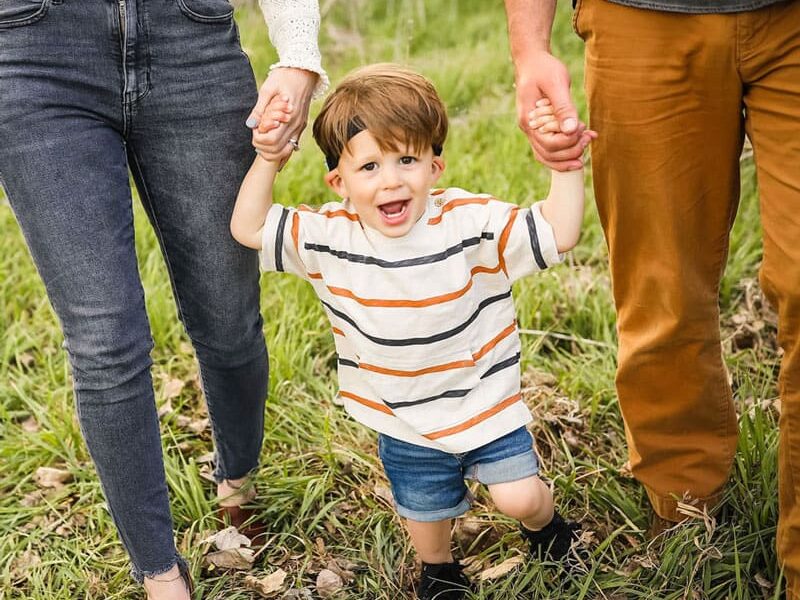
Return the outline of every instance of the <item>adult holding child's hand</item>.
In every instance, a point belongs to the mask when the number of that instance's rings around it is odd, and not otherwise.
[[[270,28],[270,39],[276,48],[286,50],[278,62],[271,67],[269,75],[260,88],[257,101],[246,122],[253,131],[252,141],[255,148],[265,159],[285,162],[299,146],[299,141],[307,123],[310,102],[312,98],[321,95],[328,86],[329,81],[321,65],[321,58],[316,41],[316,29],[309,38],[311,24],[319,18],[317,3],[306,0],[302,2],[271,1],[261,0],[260,4]],[[286,102],[284,113],[278,118],[265,114],[267,107],[277,95]],[[290,10],[286,10],[286,5],[292,5]]]
[[[582,156],[584,150],[594,137],[578,119],[578,115],[570,94],[570,77],[565,65],[550,53],[550,25],[554,15],[555,3],[544,2],[538,11],[531,11],[526,3],[519,3],[509,0],[506,4],[511,50],[515,60],[518,124],[527,137],[536,158],[551,169],[562,171],[579,169],[583,167]],[[530,126],[530,114],[540,98],[547,98],[551,103],[560,126],[560,133],[556,135],[546,135]]]

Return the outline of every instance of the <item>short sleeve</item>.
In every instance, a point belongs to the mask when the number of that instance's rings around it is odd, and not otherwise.
[[[500,261],[510,281],[514,281],[524,276],[546,269],[563,261],[564,255],[558,252],[552,227],[542,215],[540,207],[541,203],[537,203],[529,208],[513,208],[509,210],[507,220],[500,235],[498,246]]]
[[[262,248],[260,257],[261,267],[265,271],[289,272],[307,278],[307,271],[300,255],[299,247],[302,225],[302,220],[298,210],[274,204],[267,213],[262,235]]]

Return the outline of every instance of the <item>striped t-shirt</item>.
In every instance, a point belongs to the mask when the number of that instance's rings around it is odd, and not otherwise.
[[[551,227],[542,216],[538,205],[525,208],[454,188],[431,191],[424,215],[405,236],[393,239],[362,225],[349,201],[328,203],[316,210],[275,205],[269,210],[263,231],[262,266],[265,270],[291,272],[311,282],[332,324],[338,359],[339,395],[349,413],[360,422],[380,432],[400,440],[453,453],[466,452],[490,442],[531,421],[531,414],[520,398],[520,346],[511,291],[512,281],[560,262]]]

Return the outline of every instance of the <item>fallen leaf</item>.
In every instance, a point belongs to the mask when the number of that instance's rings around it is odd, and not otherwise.
[[[188,425],[188,429],[194,433],[199,434],[208,429],[210,420],[207,418],[200,419],[192,420]]]
[[[23,579],[27,577],[27,573],[26,572],[32,568],[40,565],[42,561],[38,553],[31,549],[27,549],[13,560],[11,564],[11,575],[13,579]]]
[[[41,487],[47,488],[62,489],[65,485],[73,480],[73,475],[69,471],[48,467],[39,467],[34,474],[34,481]]]
[[[34,357],[31,353],[26,351],[16,356],[15,359],[18,365],[26,369],[30,369],[34,365],[35,361]]]
[[[206,565],[223,569],[248,570],[251,568],[254,562],[254,551],[249,548],[233,548],[210,553],[205,558]]]
[[[41,490],[35,490],[35,491],[25,494],[20,502],[22,506],[27,507],[31,507],[39,505],[41,503],[45,496],[44,492]]]
[[[197,464],[213,463],[215,456],[215,452],[209,452],[202,455],[196,459]]]
[[[480,573],[479,577],[480,581],[485,581],[500,578],[516,568],[516,567],[524,562],[523,556],[515,556],[504,561],[498,565],[486,569]]]
[[[247,537],[239,533],[235,526],[230,526],[212,535],[206,541],[213,543],[217,550],[223,551],[231,549],[237,549],[243,546],[247,547],[251,547],[251,540]]]
[[[167,399],[161,406],[158,410],[157,414],[160,419],[172,413],[174,410],[169,399]]]
[[[330,598],[337,594],[342,588],[344,584],[341,577],[329,569],[323,569],[318,575],[316,581],[316,592],[323,598]]]
[[[23,431],[30,433],[34,433],[39,431],[40,429],[39,425],[37,421],[34,416],[30,416],[22,422],[21,425]]]
[[[283,600],[313,600],[313,595],[310,589],[303,587],[305,588],[294,589],[290,590],[283,595]]]
[[[246,587],[256,592],[264,597],[270,597],[277,594],[282,588],[285,580],[287,576],[287,572],[282,569],[278,569],[265,577],[260,578],[250,575],[246,576],[244,582]]]
[[[394,499],[390,487],[382,483],[378,482],[373,486],[373,492],[377,497],[385,502],[392,507],[394,506]]]
[[[327,562],[326,568],[336,574],[345,582],[352,582],[355,578],[355,573],[344,566],[339,564],[337,559],[332,559]],[[343,563],[346,561],[342,561]]]
[[[162,396],[167,400],[178,397],[183,389],[185,385],[184,381],[176,378],[173,378],[166,383],[163,390]]]
[[[759,586],[767,590],[771,590],[774,586],[774,584],[766,579],[761,573],[756,573],[755,577],[755,581],[757,582]]]

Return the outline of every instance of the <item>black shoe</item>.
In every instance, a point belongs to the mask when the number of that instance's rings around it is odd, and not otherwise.
[[[529,543],[531,555],[535,557],[546,558],[557,562],[568,556],[572,545],[579,538],[581,528],[579,523],[571,521],[566,521],[555,511],[552,521],[539,531],[532,531],[520,524],[520,530],[523,536]]]
[[[417,597],[421,600],[461,600],[465,597],[465,593],[470,587],[470,582],[462,571],[462,567],[457,560],[451,563],[435,564],[423,563],[421,578],[417,590]]]

